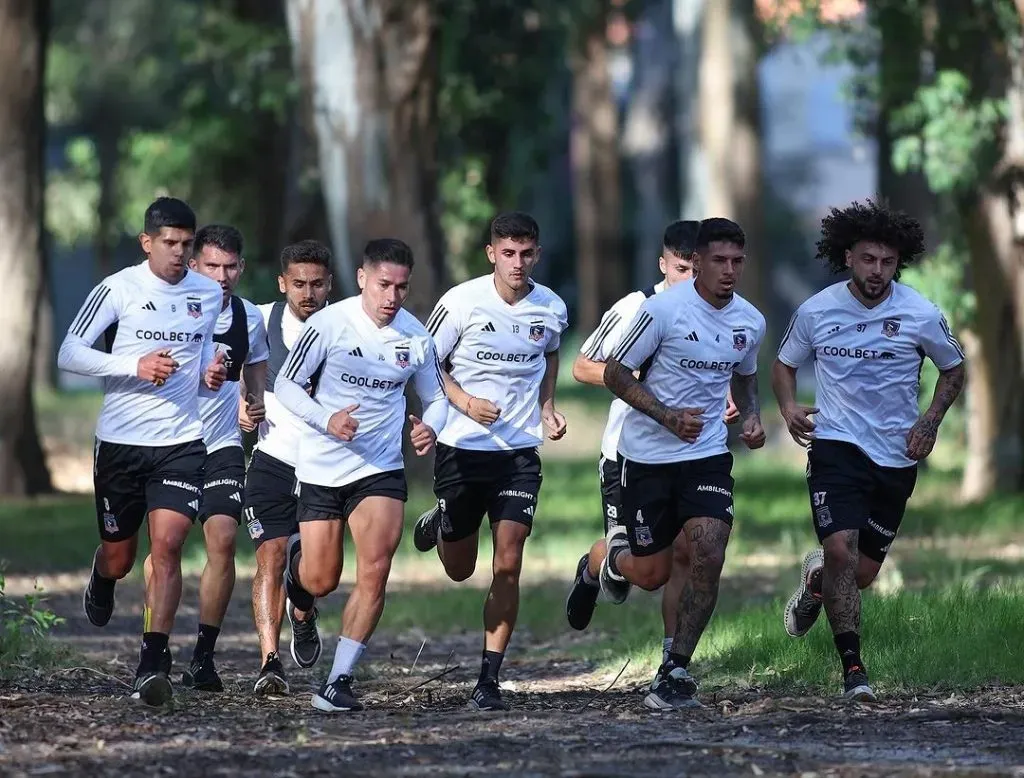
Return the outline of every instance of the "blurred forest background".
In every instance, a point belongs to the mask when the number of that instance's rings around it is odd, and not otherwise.
[[[76,390],[96,387],[56,373],[54,351],[86,293],[100,278],[136,260],[143,210],[156,195],[169,194],[189,200],[202,222],[232,222],[245,233],[247,267],[242,293],[261,303],[276,297],[277,256],[285,243],[312,236],[333,246],[338,294],[352,294],[358,253],[369,236],[396,235],[411,243],[418,259],[410,308],[422,318],[445,289],[487,268],[482,249],[486,225],[497,209],[531,210],[541,223],[544,258],[537,275],[567,299],[574,331],[583,336],[615,298],[655,279],[662,230],[672,219],[726,216],[743,224],[752,260],[740,290],[766,313],[770,327],[761,367],[767,372],[782,328],[795,306],[833,279],[813,260],[818,225],[827,208],[878,195],[924,221],[929,241],[929,258],[903,279],[943,306],[969,354],[969,391],[944,431],[962,454],[962,496],[971,500],[1022,488],[1024,427],[1024,0],[300,0],[0,0],[0,365],[0,495],[51,492],[55,458],[39,429],[52,409],[73,407]]]

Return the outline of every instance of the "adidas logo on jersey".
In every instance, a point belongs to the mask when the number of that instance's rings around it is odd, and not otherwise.
[[[348,353],[350,353],[350,355],[358,357],[363,357],[363,354],[360,347],[357,347]]]
[[[483,326],[482,331],[489,332],[496,332],[496,328],[492,322],[488,322],[487,324]]]
[[[199,501],[197,500],[193,500],[188,503],[189,507],[197,511],[199,510]]]
[[[147,302],[146,304],[142,306],[143,310],[153,311],[157,310],[155,306],[152,302]]]
[[[230,499],[235,501],[239,503],[243,502],[242,501],[240,493],[241,492],[236,492],[231,495]]]
[[[693,342],[699,342],[699,337],[695,331],[691,331],[691,333],[686,336],[685,340]]]

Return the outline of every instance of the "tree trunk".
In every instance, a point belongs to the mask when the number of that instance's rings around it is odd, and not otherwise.
[[[700,127],[703,111],[700,101],[700,82],[703,18],[705,11],[705,0],[673,0],[673,24],[679,57],[675,82],[675,132],[678,146],[680,219],[701,220],[707,215],[704,190],[705,168],[701,147]]]
[[[446,281],[439,213],[437,150],[438,27],[430,0],[287,0],[287,14],[296,65],[318,143],[321,183],[336,264],[336,282],[347,295],[357,292],[355,275],[365,243],[369,238],[389,236],[404,239],[413,249],[417,261],[407,308],[424,320]]]
[[[618,110],[614,100],[608,63],[609,55],[603,19],[584,40],[583,50],[572,55],[572,110],[570,152],[573,181],[573,203],[578,294],[577,327],[582,331],[590,331],[597,325],[604,310],[612,305],[625,290],[627,275],[622,249],[622,229]]]
[[[49,3],[42,0],[0,0],[0,185],[0,275],[5,281],[0,287],[0,328],[6,335],[0,339],[0,363],[5,367],[0,374],[0,495],[31,494],[51,490],[50,477],[37,432],[32,394],[33,360],[37,312],[40,304],[44,269],[42,236],[44,123],[43,104],[45,54],[49,17]]]
[[[758,29],[753,0],[723,0],[707,4],[704,14],[700,69],[700,138],[707,165],[705,217],[726,217],[738,222],[747,235],[748,257],[740,292],[767,316],[768,268],[763,265],[768,254],[762,242],[760,104],[757,71],[759,57],[757,49]]]

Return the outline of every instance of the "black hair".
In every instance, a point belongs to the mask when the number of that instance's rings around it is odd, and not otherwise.
[[[243,238],[241,232],[233,226],[217,224],[205,225],[196,232],[193,244],[193,254],[198,256],[204,246],[208,245],[221,250],[241,257],[243,250]]]
[[[821,239],[816,243],[817,252],[816,257],[823,260],[834,273],[844,272],[847,268],[845,253],[860,241],[867,241],[884,245],[893,249],[898,254],[898,266],[893,280],[898,280],[902,269],[916,261],[925,251],[924,230],[918,221],[903,212],[891,210],[878,202],[868,200],[866,205],[855,202],[843,210],[832,207],[821,223]]]
[[[663,238],[663,248],[677,256],[688,257],[693,254],[701,222],[689,220],[690,221],[676,221],[669,225],[665,230]]]
[[[389,263],[394,264],[412,269],[414,265],[414,259],[412,249],[402,240],[390,238],[369,240],[364,249],[362,263],[362,267],[376,266],[383,263]]]
[[[286,272],[289,266],[293,264],[305,263],[318,265],[331,270],[332,253],[328,247],[316,240],[307,239],[287,246],[283,249],[280,257],[281,269],[282,273]]]
[[[515,211],[498,214],[492,221],[490,227],[490,239],[492,244],[501,239],[509,239],[519,242],[531,241],[539,244],[540,227],[533,217],[523,212]]]
[[[731,243],[741,248],[745,248],[745,235],[741,227],[735,222],[725,218],[715,217],[701,221],[695,243],[695,251],[705,249],[713,242],[724,242]]]
[[[149,235],[154,236],[159,234],[163,227],[185,229],[195,232],[196,228],[196,217],[190,206],[180,199],[169,197],[161,197],[156,200],[146,209],[144,217],[144,232]]]

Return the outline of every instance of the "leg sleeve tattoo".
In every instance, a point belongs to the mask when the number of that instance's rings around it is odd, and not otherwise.
[[[708,518],[692,519],[685,528],[690,552],[690,564],[685,576],[677,611],[677,623],[673,643],[673,652],[688,656],[692,654],[713,613],[717,600],[720,578],[731,527],[719,520]]]
[[[822,581],[823,604],[834,634],[849,632],[860,632],[861,598],[856,579],[859,555],[858,546],[858,531],[850,530],[838,533],[830,538],[833,542],[825,547],[825,562]],[[829,545],[839,544],[839,553],[830,553]]]

